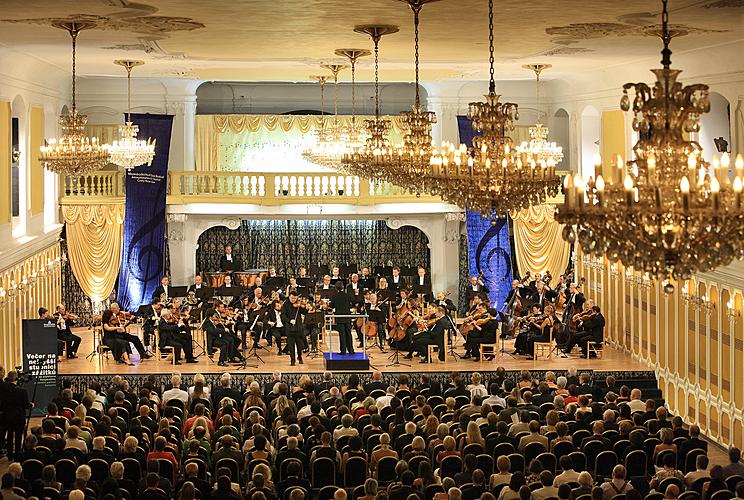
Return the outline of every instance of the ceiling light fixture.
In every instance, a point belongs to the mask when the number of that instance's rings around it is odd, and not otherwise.
[[[554,166],[561,162],[563,158],[562,147],[558,146],[555,142],[548,142],[549,129],[542,124],[541,117],[542,112],[540,102],[540,78],[542,71],[553,67],[549,64],[529,64],[522,67],[528,69],[534,72],[536,77],[536,91],[537,123],[529,128],[529,132],[530,140],[522,142],[516,149],[518,154],[524,155],[527,162],[535,162],[539,164],[547,164],[552,162]]]

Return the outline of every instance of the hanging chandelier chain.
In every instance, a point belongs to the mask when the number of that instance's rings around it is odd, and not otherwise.
[[[70,34],[72,38],[72,110],[75,111],[76,109],[76,43],[77,37],[79,32],[74,25],[70,30]]]
[[[127,122],[131,122],[131,75],[132,69],[131,65],[126,65],[127,75],[127,90],[128,98],[127,102],[128,102]]]
[[[414,26],[415,48],[415,104],[417,108],[420,107],[419,77],[419,15],[423,4],[410,4],[414,14]]]
[[[352,86],[351,92],[352,108],[352,127],[351,127],[353,134],[356,130],[355,125],[355,71],[356,57],[350,57],[351,68]]]
[[[493,0],[489,0],[489,56],[490,72],[489,93],[495,93],[495,86],[494,65],[495,61],[494,56],[494,23],[493,4]]]
[[[375,114],[376,118],[380,118],[379,93],[379,45],[380,37],[373,37],[374,43],[375,72]]]
[[[668,0],[662,0],[663,7],[662,14],[662,29],[661,36],[663,43],[662,56],[662,60],[661,62],[665,69],[669,69],[671,65],[671,58],[672,52],[669,46],[672,39],[669,28],[669,23]]]
[[[538,118],[538,123],[542,122],[541,121],[541,104],[540,81],[540,71],[536,71],[536,102]]]

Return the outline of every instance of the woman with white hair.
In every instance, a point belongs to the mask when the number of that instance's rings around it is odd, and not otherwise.
[[[471,376],[471,383],[465,388],[471,393],[471,399],[477,396],[483,398],[488,397],[488,392],[485,386],[481,383],[482,377],[479,372],[474,372]]]
[[[210,387],[206,384],[206,380],[203,374],[198,373],[194,375],[194,385],[189,387],[188,391],[190,403],[195,399],[205,399],[211,401],[210,391]]]
[[[556,381],[556,387],[555,394],[562,396],[568,396],[569,394],[567,387],[567,378],[564,376],[559,376]]]

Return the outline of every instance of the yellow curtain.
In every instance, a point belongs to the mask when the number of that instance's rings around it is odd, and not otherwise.
[[[555,207],[551,205],[540,205],[531,207],[513,214],[515,247],[518,269],[523,276],[528,270],[531,274],[550,272],[556,282],[558,276],[564,273],[570,259],[570,247],[563,239],[561,234],[563,226],[555,221],[554,216]]]
[[[195,125],[195,167],[196,171],[213,171],[220,170],[219,165],[219,135],[212,115],[197,115]]]
[[[296,130],[306,133],[313,128],[320,128],[322,121],[327,128],[334,124],[335,117],[331,116],[307,115],[199,115],[205,118],[211,118],[215,129],[220,133],[230,131],[234,133],[249,132],[255,132],[262,128],[273,131],[279,128],[285,132]],[[384,116],[391,121],[391,129],[396,134],[401,134],[404,128],[400,118],[396,116]],[[351,115],[338,116],[338,124],[342,127],[351,127]],[[356,126],[363,130],[365,120],[374,118],[370,116],[356,116]]]
[[[100,302],[108,298],[113,288],[119,272],[123,234],[124,204],[108,205],[63,206],[63,214],[66,222],[68,253],[72,270],[83,291],[95,302]]]

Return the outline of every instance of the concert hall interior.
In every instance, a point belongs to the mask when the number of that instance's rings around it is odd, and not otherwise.
[[[401,375],[413,388],[434,381],[479,385],[530,407],[519,388],[569,397],[587,395],[597,418],[605,408],[622,417],[620,386],[641,390],[642,395],[720,451],[744,444],[744,0],[649,0],[558,2],[547,0],[326,0],[319,2],[248,0],[5,0],[0,3],[0,454],[18,455],[20,416],[36,430],[67,386],[81,399],[92,388],[113,397],[117,388],[165,393],[175,373],[185,389],[204,379],[214,392],[226,373],[244,397],[257,381],[268,405],[276,381],[300,387],[303,376],[341,388],[353,377],[398,389]],[[451,421],[482,411],[477,389],[458,402]],[[651,446],[647,484],[664,464]],[[0,457],[0,499],[5,497],[8,462]],[[605,478],[590,460],[587,469],[599,487]],[[340,397],[346,411],[365,401]],[[419,411],[416,389],[404,403]],[[247,475],[235,481],[249,499]],[[531,499],[565,498],[552,490]],[[669,444],[629,416],[652,439]],[[605,386],[608,377],[617,382],[617,394]],[[82,403],[66,420],[85,414]],[[687,472],[681,452],[676,468]]]

